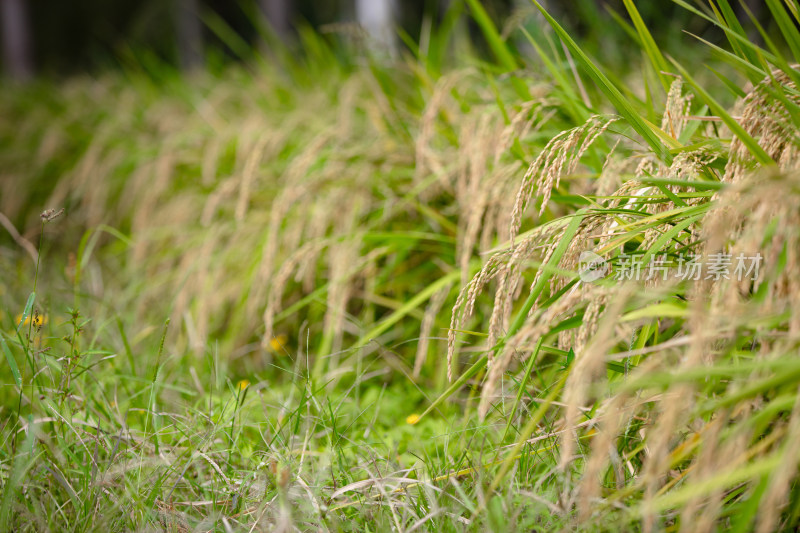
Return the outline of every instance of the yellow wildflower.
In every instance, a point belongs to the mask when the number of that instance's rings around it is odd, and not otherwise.
[[[26,326],[30,325],[32,320],[34,321],[34,327],[38,328],[42,326],[48,322],[48,317],[45,315],[34,314],[36,315],[34,316],[29,315],[22,324],[22,314],[17,315],[15,323],[21,326]]]
[[[419,421],[421,417],[417,414],[410,414],[406,419],[406,423],[410,425],[414,425]]]
[[[269,340],[269,345],[273,352],[281,352],[288,342],[288,338],[285,334],[281,334]]]
[[[237,391],[241,392],[245,390],[250,384],[249,380],[245,379],[238,381],[238,382],[236,386]]]

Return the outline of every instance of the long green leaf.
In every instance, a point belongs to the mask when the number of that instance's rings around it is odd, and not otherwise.
[[[640,41],[646,54],[652,65],[665,91],[669,91],[670,82],[667,76],[663,72],[669,71],[669,64],[659,49],[633,1],[631,0],[624,0],[625,6],[640,38]]]
[[[646,122],[634,108],[628,100],[624,98],[620,91],[592,61],[585,52],[581,49],[564,28],[560,26],[537,0],[531,0],[575,57],[576,61],[580,63],[617,110],[654,151],[662,161],[668,164],[672,162],[672,156],[662,141],[660,136],[654,131],[655,126]]]
[[[385,332],[444,287],[459,280],[461,275],[461,270],[454,270],[428,286],[375,327],[360,337],[352,347],[355,350],[364,346]],[[477,261],[471,265],[471,269],[477,267]]]
[[[775,21],[778,25],[785,40],[794,56],[794,62],[800,61],[800,33],[781,3],[776,0],[765,0],[772,14]]]
[[[17,386],[21,388],[22,382],[21,374],[17,365],[15,359],[8,346],[4,338],[0,335],[0,345],[2,346],[2,350],[4,354]]]
[[[29,296],[19,322],[16,326],[18,331],[26,321],[31,315],[32,310],[35,300],[35,294],[33,291]]]
[[[484,355],[463,373],[435,400],[431,404],[420,416],[420,420],[436,408],[453,394],[459,390],[462,386],[466,384],[468,380],[474,376],[484,368],[486,367],[488,360],[488,355]]]
[[[708,478],[684,485],[679,489],[667,493],[648,503],[646,512],[661,511],[677,507],[693,499],[703,498],[712,493],[747,481],[756,480],[765,475],[769,475],[787,461],[780,452],[747,464],[743,465],[735,465]],[[638,513],[645,513],[645,505],[639,508]]]
[[[483,6],[478,0],[466,0],[472,12],[473,17],[478,25],[481,29],[492,51],[505,69],[512,71],[517,69],[518,65],[516,59],[503,39]]]
[[[750,48],[742,45],[739,39],[733,37],[749,39],[748,35],[743,28],[730,4],[727,0],[718,0],[719,10],[711,3],[712,8],[720,24],[730,30],[725,32],[731,46],[737,54],[745,60],[754,64],[758,62],[757,54]]]
[[[580,123],[585,122],[590,116],[589,112],[581,105],[580,100],[571,84],[567,80],[562,71],[527,30],[523,27],[521,31],[526,38],[537,53],[541,59],[546,69],[556,82],[563,92],[562,103],[575,122]]]
[[[658,253],[670,241],[676,237],[693,223],[703,218],[706,214],[700,214],[686,219],[678,223],[659,237],[645,253],[642,257],[642,264],[647,265],[651,257]],[[662,186],[666,191],[666,187]]]

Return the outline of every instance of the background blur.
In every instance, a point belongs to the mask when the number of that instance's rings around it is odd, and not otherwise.
[[[127,63],[158,62],[190,69],[212,62],[242,59],[243,50],[263,50],[277,39],[291,46],[299,32],[310,27],[333,41],[360,26],[371,36],[369,48],[384,47],[396,54],[419,40],[427,28],[440,22],[448,10],[462,9],[460,0],[119,0],[0,0],[2,20],[2,70],[9,77],[23,79],[39,74],[58,76],[112,67]],[[669,0],[651,0],[636,3],[655,34],[675,36],[677,27],[700,33],[710,31]],[[612,12],[624,12],[621,0],[576,0],[569,2],[544,2],[568,27],[572,21],[608,18],[608,28],[613,28]],[[532,13],[533,4],[520,0],[488,0],[482,4],[500,26],[513,14]],[[570,29],[595,42],[602,39],[607,50],[613,35],[592,35],[600,25],[573,24]],[[473,27],[471,33],[478,52],[483,45],[480,33]],[[758,14],[761,1],[750,0],[751,9]]]

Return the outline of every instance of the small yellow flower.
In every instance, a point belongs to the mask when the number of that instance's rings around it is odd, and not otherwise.
[[[269,345],[273,352],[281,352],[288,342],[288,338],[285,334],[281,334],[269,340]]]
[[[410,414],[406,419],[406,423],[410,425],[415,425],[421,419],[420,415],[416,414]]]
[[[238,382],[236,386],[237,391],[241,392],[245,390],[250,384],[249,380],[245,379],[243,379]]]
[[[22,314],[17,315],[15,323],[21,326],[26,326],[30,325],[32,320],[34,321],[34,327],[38,328],[42,326],[48,322],[48,317],[45,315],[39,315],[31,316],[27,316],[23,324],[22,322]]]

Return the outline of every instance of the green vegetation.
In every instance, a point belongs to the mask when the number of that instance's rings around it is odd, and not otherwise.
[[[3,353],[0,436],[0,523],[13,530],[323,531],[794,530],[800,522],[800,358],[800,314],[794,299],[800,292],[799,32],[800,8],[796,1],[769,0],[770,27],[736,19],[726,0],[699,7],[679,1],[693,19],[710,23],[724,39],[714,44],[687,36],[665,53],[630,0],[613,42],[628,39],[626,60],[605,67],[602,47],[574,36],[547,13],[519,19],[509,32],[495,26],[477,1],[469,0],[451,14],[401,66],[343,50],[305,32],[302,59],[283,54],[184,78],[151,62],[100,77],[0,89],[0,223],[0,349]],[[466,53],[459,9],[470,11],[497,63]],[[592,250],[613,266],[613,274],[589,283],[580,256]],[[691,253],[707,266],[696,280],[678,278]],[[737,258],[759,255],[760,271],[737,277]],[[643,265],[641,280],[615,280],[637,260]],[[729,279],[712,273],[722,254],[729,254]],[[746,35],[752,25],[766,44],[757,46]]]

